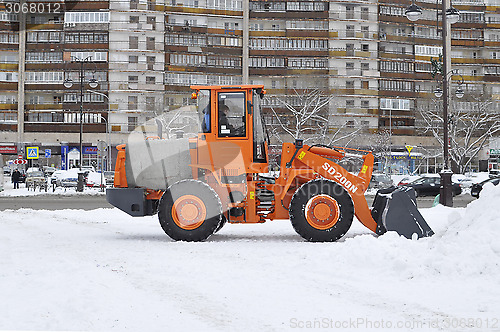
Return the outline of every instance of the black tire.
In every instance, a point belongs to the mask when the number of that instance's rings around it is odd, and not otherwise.
[[[219,198],[216,192],[208,185],[200,181],[194,180],[182,180],[171,185],[163,194],[158,206],[158,215],[160,224],[165,233],[174,240],[179,241],[203,241],[213,234],[219,226],[222,220],[222,206]],[[180,204],[178,208],[182,206],[189,206],[191,214],[194,211],[193,223],[189,223],[182,215],[178,215],[173,208],[176,201]]]
[[[221,216],[221,221],[219,225],[215,231],[213,232],[215,233],[219,232],[225,224],[226,224],[227,220],[226,216],[223,213]]]
[[[303,184],[294,194],[291,200],[289,212],[291,222],[297,233],[307,240],[313,242],[332,242],[337,240],[344,236],[351,226],[354,214],[354,206],[351,198],[344,188],[338,184],[330,180],[324,179],[316,179]],[[318,223],[314,227],[315,222],[308,221],[308,217],[305,215],[309,213],[310,204],[323,199],[336,206],[336,213],[329,209],[331,215],[325,217],[325,223],[322,228],[317,226],[323,222],[318,219]],[[329,221],[327,220],[333,216],[333,220]]]

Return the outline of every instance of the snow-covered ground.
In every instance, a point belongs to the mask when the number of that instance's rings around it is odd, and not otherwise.
[[[396,330],[491,331],[500,329],[500,264],[500,216],[497,211],[500,200],[500,186],[487,185],[481,193],[481,198],[461,209],[439,206],[421,211],[436,233],[433,237],[419,240],[407,240],[391,233],[376,238],[357,221],[343,240],[333,243],[305,243],[293,230],[289,221],[276,221],[258,225],[228,225],[204,243],[172,242],[162,231],[155,217],[132,218],[116,209],[47,211],[23,210],[1,212],[0,228],[0,330],[47,330],[212,331],[271,331],[313,327],[362,331],[368,328],[392,328]]]

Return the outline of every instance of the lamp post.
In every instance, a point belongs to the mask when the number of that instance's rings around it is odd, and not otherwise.
[[[460,14],[456,9],[450,6],[450,0],[442,0],[441,14],[442,20],[442,30],[443,62],[442,70],[443,76],[442,84],[443,122],[443,169],[440,174],[441,176],[440,201],[441,204],[447,206],[453,206],[452,189],[452,183],[451,179],[452,173],[449,163],[449,154],[448,121],[448,68],[451,67],[451,60],[450,56],[451,50],[451,34],[448,33],[448,24],[452,24],[457,22]],[[422,9],[413,3],[405,12],[405,14],[410,21],[416,21],[422,16]]]
[[[79,116],[80,114],[79,121],[80,125],[79,136],[80,153],[79,160],[79,166],[80,170],[82,169],[83,157],[83,95],[85,82],[84,79],[85,74],[84,71],[84,64],[91,62],[92,57],[90,56],[86,57],[85,59],[81,59],[77,57],[71,56],[72,60],[80,63],[79,79],[80,87],[80,109]],[[93,78],[89,80],[88,84],[90,88],[96,88],[98,85],[97,79]],[[73,80],[68,78],[64,82],[64,86],[67,88],[71,88],[73,85]]]

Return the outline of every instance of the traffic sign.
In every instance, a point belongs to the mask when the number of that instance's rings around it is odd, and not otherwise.
[[[407,145],[405,146],[407,150],[409,155],[411,156],[411,152],[414,147],[409,145]]]
[[[12,162],[17,165],[20,164],[27,164],[27,160],[19,159],[17,159]]]
[[[51,158],[51,149],[45,149],[45,158]]]
[[[27,147],[27,159],[39,159],[39,148],[37,147]]]
[[[496,155],[500,154],[500,149],[490,149],[490,155]]]

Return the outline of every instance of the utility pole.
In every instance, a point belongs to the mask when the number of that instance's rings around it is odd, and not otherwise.
[[[22,13],[18,13],[19,21],[19,33],[18,66],[18,96],[17,100],[18,104],[17,115],[17,142],[18,154],[24,150],[24,118],[25,96],[25,72],[26,38],[26,14]],[[26,2],[26,0],[20,0],[20,8],[23,8],[23,6]]]

